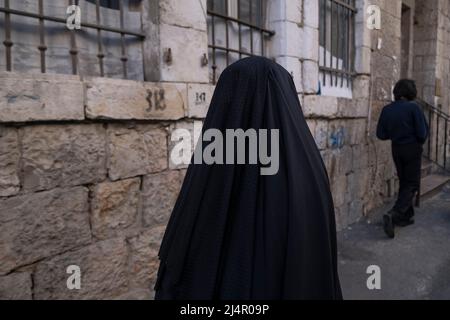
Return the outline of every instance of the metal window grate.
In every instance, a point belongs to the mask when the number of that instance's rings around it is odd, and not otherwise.
[[[355,34],[354,30],[356,9],[355,4],[355,0],[320,0],[320,6],[319,18],[320,47],[319,68],[321,72],[322,84],[337,87],[343,87],[345,82],[348,88],[351,84],[354,76]]]
[[[208,0],[207,4],[208,24],[208,43],[212,74],[212,82],[215,83],[218,74],[228,65],[244,57],[259,55],[264,56],[267,54],[265,49],[267,38],[273,36],[275,32],[264,28],[265,22],[266,0]]]
[[[46,57],[45,53],[47,49],[45,38],[45,21],[50,21],[60,23],[66,27],[66,19],[53,16],[45,15],[43,0],[38,0],[38,12],[34,13],[19,10],[11,9],[9,0],[4,0],[4,5],[0,8],[0,12],[4,12],[4,25],[5,39],[3,43],[5,47],[6,71],[12,71],[12,63],[11,48],[14,44],[11,34],[11,16],[16,15],[39,19],[39,30],[38,28],[40,42],[38,48],[40,52],[40,64],[42,73],[46,73]],[[100,68],[100,76],[104,76],[103,60],[104,56],[102,41],[102,31],[120,34],[121,48],[121,55],[120,59],[122,63],[123,77],[127,79],[127,60],[128,60],[125,41],[125,36],[131,36],[136,37],[141,40],[145,39],[144,33],[124,29],[124,14],[123,1],[118,1],[120,18],[120,27],[110,27],[101,24],[100,17],[100,10],[101,4],[100,0],[94,0],[96,7],[96,23],[87,23],[81,22],[81,27],[97,30],[97,35],[98,49],[97,56]],[[67,30],[70,34],[69,42],[70,46],[68,52],[70,54],[72,62],[72,74],[78,74],[78,52],[76,38],[76,30]],[[78,5],[79,0],[68,0],[67,5]]]

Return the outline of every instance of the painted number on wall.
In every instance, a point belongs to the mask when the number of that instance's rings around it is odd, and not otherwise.
[[[196,98],[195,102],[197,105],[202,104],[206,102],[206,93],[204,92],[196,92]]]
[[[147,110],[148,112],[152,111],[165,110],[166,108],[165,96],[165,92],[164,89],[156,89],[152,90],[148,89],[147,92],[147,97],[146,99],[148,103],[148,107]]]

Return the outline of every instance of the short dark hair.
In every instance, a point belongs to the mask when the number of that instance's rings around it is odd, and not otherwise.
[[[416,85],[414,81],[409,79],[400,79],[396,84],[393,91],[394,95],[396,101],[403,99],[402,98],[406,99],[410,101],[416,99],[417,95],[417,90]]]

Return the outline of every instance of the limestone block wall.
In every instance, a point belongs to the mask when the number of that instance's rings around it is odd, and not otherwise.
[[[196,117],[204,117],[213,91],[211,85],[198,83],[155,83],[124,80],[55,75],[28,75],[3,72],[0,77],[0,298],[49,299],[150,298],[158,264],[157,253],[162,237],[186,170],[169,166],[170,134],[178,125],[192,124]],[[66,270],[72,264],[81,268],[82,281],[80,290],[68,290],[66,284],[69,275]]]

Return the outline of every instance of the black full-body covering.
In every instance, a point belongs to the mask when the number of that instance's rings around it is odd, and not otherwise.
[[[218,129],[225,134],[225,129],[279,129],[280,161],[277,175],[265,176],[260,175],[260,165],[222,165],[190,164],[181,191],[171,217],[159,252],[160,264],[156,286],[156,299],[208,300],[213,299],[247,300],[260,299],[342,299],[337,270],[337,252],[334,210],[327,173],[319,151],[305,121],[291,75],[279,65],[265,58],[252,57],[240,60],[224,70],[217,84],[204,125],[203,130],[213,128]]]

